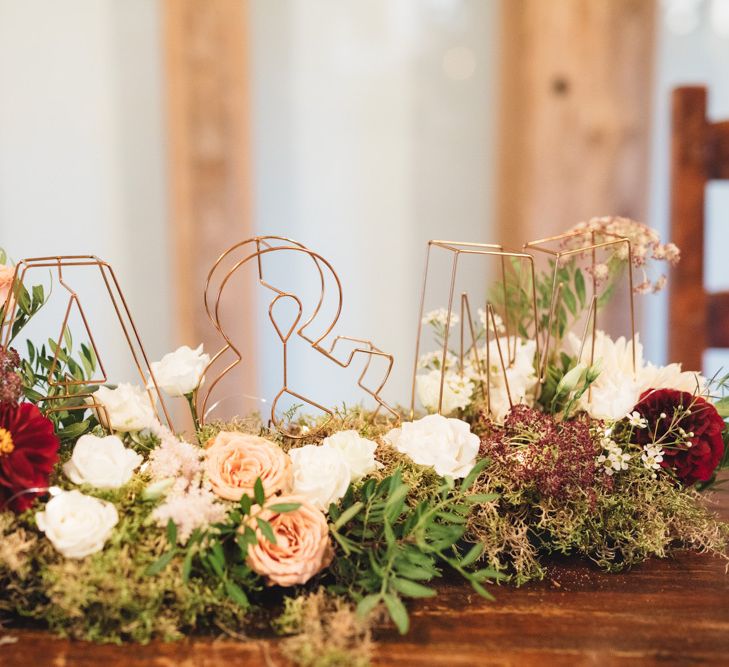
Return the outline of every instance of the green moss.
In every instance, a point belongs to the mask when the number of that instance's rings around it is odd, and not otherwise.
[[[232,431],[257,435],[265,435],[266,430],[259,416],[255,415],[245,419],[239,418],[229,421],[215,421],[201,427],[197,434],[198,442],[203,445],[223,431]]]
[[[585,500],[572,507],[540,506],[543,516],[542,541],[549,550],[565,553],[577,553],[589,558],[608,571],[619,571],[652,557],[665,557],[679,549],[689,549],[724,556],[729,538],[729,526],[722,522],[704,505],[702,497],[694,490],[681,488],[664,475],[652,480],[648,474],[635,469],[630,469],[619,476],[614,491],[598,493],[594,506]]]
[[[663,475],[654,480],[648,472],[632,467],[616,476],[614,488],[589,489],[563,500],[541,498],[531,487],[523,487],[510,478],[508,470],[495,465],[486,469],[477,482],[478,492],[499,493],[501,498],[491,506],[483,506],[469,519],[469,539],[485,544],[484,558],[493,567],[509,575],[512,582],[518,585],[545,575],[540,560],[545,553],[557,553],[582,556],[592,560],[607,571],[619,571],[654,557],[666,557],[683,548],[725,557],[729,541],[729,527],[709,510],[698,492],[680,487]]]
[[[4,542],[13,535],[32,535],[32,548],[15,553],[15,562],[0,550],[0,588],[3,592],[0,609],[44,622],[54,631],[62,635],[91,641],[120,643],[125,641],[146,642],[156,638],[167,640],[179,638],[187,632],[211,630],[222,627],[237,628],[245,621],[245,612],[228,598],[219,579],[192,577],[187,585],[182,583],[182,557],[176,557],[161,573],[151,576],[146,574],[146,569],[168,549],[164,532],[150,522],[149,515],[155,505],[138,498],[146,482],[138,477],[134,482],[119,491],[94,494],[116,502],[121,520],[102,552],[79,560],[67,559],[60,555],[47,540],[35,531],[32,511],[17,518],[8,513],[2,515],[0,539]]]
[[[367,667],[370,663],[372,648],[371,626],[374,616],[363,619],[356,612],[355,608],[340,597],[328,595],[322,588],[314,592],[285,600],[284,609],[281,616],[272,623],[279,634],[289,635],[280,643],[284,656],[300,667]]]

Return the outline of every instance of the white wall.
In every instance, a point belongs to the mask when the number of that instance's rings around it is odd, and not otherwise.
[[[158,3],[151,0],[0,0],[0,242],[14,258],[52,254],[97,254],[115,266],[150,354],[156,357],[170,345],[169,275],[166,236],[165,152],[162,101],[163,90]],[[97,324],[108,332],[109,320]],[[111,350],[110,355],[118,357],[122,352]]]
[[[712,28],[709,18],[710,3],[697,3],[700,22],[692,31],[682,34],[670,30],[665,12],[659,13],[656,81],[655,86],[651,205],[650,223],[667,237],[669,233],[670,215],[669,179],[670,163],[670,96],[673,88],[682,85],[705,85],[709,87],[709,115],[716,119],[729,119],[729,34],[722,36]],[[726,249],[729,245],[729,183],[717,183],[710,186],[707,201],[707,234],[704,241],[706,250],[706,281],[710,290],[729,289],[729,271],[726,267]],[[665,360],[667,311],[665,294],[659,299],[648,297],[649,304],[644,327],[648,354],[655,361]],[[708,353],[705,359],[706,372],[712,374],[722,366],[729,371],[729,353]],[[689,27],[685,21],[678,24],[683,28]],[[661,5],[670,7],[670,2]]]
[[[397,357],[395,371],[386,393],[394,402],[408,400],[419,292],[427,239],[491,240],[493,180],[492,172],[497,1],[487,0],[252,0],[254,86],[255,206],[257,230],[294,237],[331,260],[343,280],[345,309],[338,332],[370,338]],[[361,394],[326,374],[317,358],[293,359],[294,372],[304,384],[316,377],[318,397],[327,402],[360,400]],[[262,392],[269,396],[276,386],[277,341],[262,330],[263,352]]]

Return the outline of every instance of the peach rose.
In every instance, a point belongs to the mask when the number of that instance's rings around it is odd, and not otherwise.
[[[0,265],[0,308],[5,305],[5,302],[11,289],[15,273],[15,269],[13,266],[5,265]]]
[[[259,516],[269,522],[276,538],[275,544],[264,537],[259,528],[255,526],[259,543],[248,548],[247,563],[252,570],[265,578],[268,585],[292,586],[305,583],[331,563],[334,553],[329,537],[328,525],[324,514],[301,496],[288,496],[277,499],[275,503],[300,503],[300,508],[289,512],[275,513],[265,509]]]
[[[291,459],[274,443],[261,437],[235,432],[221,432],[207,443],[204,464],[205,471],[215,493],[226,500],[239,501],[244,493],[253,497],[255,480],[261,478],[265,494],[269,497],[279,492],[286,493],[290,492],[293,480]]]

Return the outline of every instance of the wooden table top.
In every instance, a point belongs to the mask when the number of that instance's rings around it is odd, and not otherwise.
[[[440,596],[413,604],[411,633],[403,638],[391,629],[379,633],[374,665],[497,665],[501,666],[622,665],[729,665],[729,576],[723,559],[685,552],[674,559],[652,560],[626,574],[609,575],[573,558],[552,561],[546,580],[517,589],[504,585],[495,589],[496,602],[486,602],[456,580],[440,583]],[[82,667],[104,663],[107,667],[174,666],[285,665],[274,640],[238,642],[227,639],[194,639],[172,644],[155,643],[147,646],[101,646],[56,639],[40,631],[11,631],[4,637],[16,637],[17,642],[3,644],[0,634],[0,664],[4,667],[20,667],[48,665]],[[729,494],[720,494],[722,515],[729,519]]]

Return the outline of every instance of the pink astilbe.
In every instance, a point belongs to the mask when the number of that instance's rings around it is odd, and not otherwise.
[[[151,429],[162,443],[150,454],[148,471],[154,480],[182,477],[189,481],[202,475],[204,449],[177,438],[171,431],[160,424],[157,424]]]
[[[182,493],[170,493],[164,503],[153,511],[152,516],[160,527],[165,527],[171,519],[177,527],[177,539],[181,544],[185,544],[194,530],[198,528],[204,529],[213,524],[224,520],[228,509],[225,505],[219,502],[217,497],[210,489],[203,486],[191,485]]]
[[[148,471],[154,481],[171,480],[164,502],[153,511],[152,517],[160,527],[165,527],[170,519],[177,525],[177,541],[184,545],[194,530],[198,528],[204,530],[212,524],[224,520],[229,507],[214,494],[209,484],[204,480],[203,469],[204,450],[200,447],[179,439],[168,429],[159,423],[151,429],[162,442],[149,456]]]

